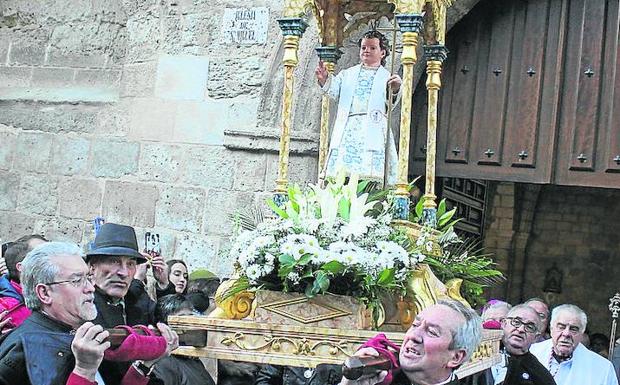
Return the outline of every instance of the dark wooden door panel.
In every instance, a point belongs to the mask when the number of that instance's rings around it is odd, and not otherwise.
[[[461,43],[455,50],[456,65],[453,69],[471,68],[472,70],[467,72],[463,71],[456,72],[450,107],[450,118],[445,120],[444,129],[448,132],[447,145],[443,153],[445,162],[460,163],[468,163],[469,159],[469,146],[476,86],[477,64],[480,41],[478,33],[480,23],[467,29],[464,33]],[[457,75],[461,73],[462,76]]]
[[[488,17],[482,38],[489,52],[488,56],[483,55],[480,63],[481,73],[479,77],[480,90],[477,98],[472,133],[472,148],[479,165],[500,166],[503,155],[503,142],[507,93],[508,76],[497,76],[492,70],[500,68],[509,69],[514,35],[514,7],[510,4],[504,11],[504,16],[493,23]]]
[[[596,158],[604,167],[605,173],[620,173],[620,52],[619,48],[620,44],[620,2],[615,1],[609,3],[607,28],[606,35],[606,44],[604,50],[604,62],[609,66],[605,71],[603,82],[601,121],[601,134],[599,137],[599,145],[602,150],[600,156]],[[620,187],[620,182],[618,182],[616,176],[612,176],[615,180],[616,186]]]
[[[450,53],[445,65],[440,102],[437,153],[437,176],[536,183],[548,183],[608,187],[620,187],[620,64],[619,48],[620,8],[618,0],[506,0],[499,3],[494,0],[483,0],[448,34],[447,45]],[[420,107],[414,107],[414,147],[411,151],[412,171],[422,173],[426,130],[426,104],[423,100]],[[418,87],[414,100],[418,103],[425,97],[425,90]]]
[[[537,1],[520,4],[517,18],[519,26],[523,24],[521,39],[515,46],[511,71],[511,84],[510,103],[508,108],[505,141],[506,162],[513,167],[535,167],[538,154],[536,143],[541,131],[539,124],[542,78],[541,69],[546,48],[547,23],[550,3],[546,1]],[[541,156],[546,159],[548,154],[544,151]]]
[[[550,105],[549,99],[556,99],[551,105],[557,105],[558,91],[557,79],[552,76],[545,76],[545,68],[555,68],[559,56],[557,49],[560,44],[561,17],[553,11],[552,2],[562,0],[541,0],[532,2],[514,1],[504,2],[500,5],[491,1],[484,2],[482,7],[475,9],[461,25],[455,27],[448,40],[449,57],[446,64],[440,108],[437,169],[438,175],[503,180],[549,182],[551,175],[550,165],[553,153],[543,146],[553,145],[555,127],[549,124],[556,112]],[[419,132],[425,131],[425,123],[419,127]]]
[[[618,139],[620,128],[618,121],[618,111],[620,107],[618,100],[618,79],[620,75],[618,61],[618,36],[619,18],[618,1],[572,0],[569,7],[569,21],[567,29],[567,44],[565,50],[565,62],[562,87],[563,96],[560,108],[560,121],[558,132],[560,140],[557,156],[557,176],[556,180],[557,184],[585,185],[605,187],[620,187],[620,168],[614,160],[615,156],[614,152],[619,152]]]
[[[574,8],[570,10],[568,41],[566,60],[567,75],[565,79],[565,89],[571,89],[571,95],[576,96],[571,102],[576,103],[567,108],[565,116],[567,122],[573,126],[559,128],[573,133],[570,152],[569,169],[574,170],[582,170],[593,171],[595,166],[596,136],[597,130],[593,129],[597,126],[600,88],[602,79],[601,68],[602,42],[604,41],[602,20],[604,20],[605,2],[600,1],[581,1],[573,2]]]

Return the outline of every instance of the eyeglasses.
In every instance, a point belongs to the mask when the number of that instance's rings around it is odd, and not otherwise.
[[[535,323],[531,322],[523,322],[523,320],[517,317],[506,317],[503,319],[509,321],[512,326],[516,328],[518,328],[522,326],[524,326],[524,330],[529,333],[535,333],[539,330],[538,329]]]
[[[69,283],[73,286],[77,288],[78,287],[84,287],[86,286],[86,282],[93,284],[94,279],[94,275],[92,274],[88,274],[86,275],[82,275],[78,277],[68,280],[58,281],[54,282],[46,283],[46,285],[52,285]]]

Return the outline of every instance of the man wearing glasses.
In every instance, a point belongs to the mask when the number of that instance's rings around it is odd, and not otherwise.
[[[477,385],[492,385],[496,384],[511,385],[523,385],[527,384],[544,385],[555,385],[553,378],[543,365],[528,351],[541,329],[541,319],[535,310],[528,306],[522,304],[513,307],[501,321],[502,330],[504,334],[502,340],[503,350],[502,361],[481,374],[473,376],[473,383]]]
[[[0,385],[60,384],[67,385],[102,383],[99,367],[104,360],[104,351],[110,347],[110,342],[105,341],[109,334],[104,328],[91,322],[97,315],[94,299],[95,288],[88,267],[82,258],[82,253],[77,245],[63,242],[49,242],[30,251],[23,261],[22,282],[25,301],[32,314],[16,329],[4,336],[0,344]],[[124,375],[123,384],[145,383],[150,379],[136,367],[131,366]],[[170,331],[164,324],[160,329],[162,333]],[[113,382],[106,382],[107,385],[117,385]]]
[[[587,324],[587,316],[583,310],[574,305],[564,304],[553,309],[550,324],[551,339],[533,345],[531,351],[549,371],[558,385],[618,385],[618,381],[613,367],[610,361],[584,347],[581,343]]]

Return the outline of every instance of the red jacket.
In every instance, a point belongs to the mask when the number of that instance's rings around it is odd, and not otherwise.
[[[26,307],[24,301],[21,287],[19,283],[10,280],[10,287],[15,290],[13,294],[18,294],[18,296],[22,298],[19,300],[13,296],[0,296],[0,312],[7,310],[9,311],[8,316],[11,320],[6,327],[12,329],[22,324],[31,314],[31,310]]]
[[[146,385],[149,381],[150,378],[142,375],[132,365],[126,373],[121,381],[121,385]],[[65,385],[97,385],[97,382],[92,382],[74,373],[71,373]]]

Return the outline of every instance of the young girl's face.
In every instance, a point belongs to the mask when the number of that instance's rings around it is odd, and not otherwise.
[[[386,53],[384,49],[381,49],[379,39],[375,38],[363,38],[361,43],[360,50],[360,57],[361,63],[366,66],[375,67],[381,65],[381,61]]]

